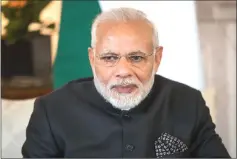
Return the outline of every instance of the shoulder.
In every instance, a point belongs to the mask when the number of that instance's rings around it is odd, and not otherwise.
[[[191,96],[200,95],[200,90],[198,90],[192,87],[180,82],[175,81],[159,75],[156,75],[155,82],[158,83],[158,87],[160,87],[164,90],[168,92],[173,95],[180,96]]]
[[[199,109],[200,109],[200,104],[205,106],[205,102],[202,96],[201,91],[182,83],[163,77],[159,75],[157,75],[156,78],[157,88],[155,89],[161,89],[160,94],[163,94],[165,100],[167,100],[169,104],[169,108],[173,110],[173,111],[182,112],[188,112],[193,113]]]
[[[90,89],[91,86],[93,82],[93,77],[89,77],[87,78],[83,78],[70,81],[68,83],[61,87],[45,95],[41,96],[36,99],[36,101],[41,101],[47,105],[53,106],[54,105],[60,105],[66,102],[68,103],[69,102],[74,100],[71,100],[77,96],[79,96],[85,94],[86,90]]]

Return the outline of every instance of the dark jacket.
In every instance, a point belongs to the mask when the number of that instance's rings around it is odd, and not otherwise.
[[[215,131],[215,126],[212,121],[210,115],[209,110],[204,101],[200,92],[186,85],[170,80],[156,74],[154,86],[148,97],[135,108],[129,111],[121,111],[112,107],[111,104],[105,101],[96,90],[92,78],[82,79],[70,82],[61,88],[47,95],[38,98],[35,102],[34,109],[29,122],[26,133],[26,140],[22,148],[23,157],[42,157],[46,158],[50,157],[97,158],[132,158],[181,157],[203,157],[207,158],[230,157],[220,138]]]

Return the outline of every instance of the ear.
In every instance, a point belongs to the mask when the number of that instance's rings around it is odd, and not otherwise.
[[[163,52],[163,46],[159,46],[158,48],[157,46],[155,53],[156,53],[155,56],[155,66],[154,66],[156,71],[157,71],[161,61]]]
[[[93,48],[89,47],[88,50],[88,54],[90,63],[92,70],[94,67],[94,52]]]

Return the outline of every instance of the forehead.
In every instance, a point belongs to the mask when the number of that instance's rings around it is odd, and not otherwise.
[[[136,50],[140,50],[144,52],[151,51],[153,47],[152,35],[153,31],[151,26],[143,21],[139,20],[141,21],[121,22],[105,22],[98,25],[96,36],[97,34],[96,52],[103,52],[107,50],[114,51],[112,52],[124,53],[131,52]]]

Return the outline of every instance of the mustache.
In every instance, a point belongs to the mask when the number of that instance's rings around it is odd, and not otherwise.
[[[126,86],[131,85],[138,86],[139,84],[136,80],[132,79],[119,79],[119,80],[112,82],[111,81],[108,85],[110,89],[111,88],[118,86]]]

